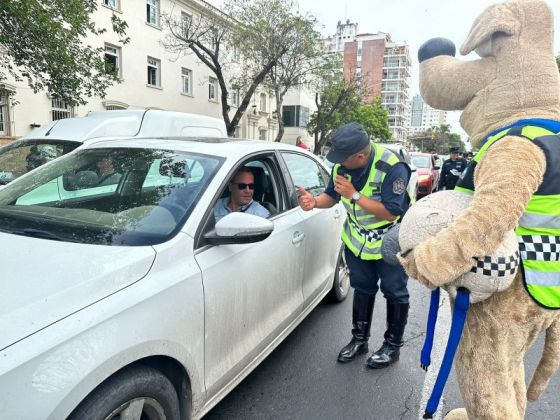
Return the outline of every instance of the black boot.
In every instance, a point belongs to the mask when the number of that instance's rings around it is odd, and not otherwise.
[[[409,303],[393,303],[387,302],[387,331],[385,332],[383,344],[380,349],[371,355],[366,362],[368,367],[377,369],[386,367],[392,364],[398,360],[400,355],[400,348],[403,344],[403,336],[408,317]]]
[[[351,341],[341,350],[338,356],[338,361],[344,363],[351,361],[357,356],[368,352],[368,341],[370,333],[370,329],[375,297],[371,295],[364,294],[354,289],[353,304],[352,323],[353,325]]]

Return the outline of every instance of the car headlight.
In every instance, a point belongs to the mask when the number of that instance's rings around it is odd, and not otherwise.
[[[429,175],[421,175],[418,177],[418,181],[421,182],[427,181],[431,178],[430,177]]]

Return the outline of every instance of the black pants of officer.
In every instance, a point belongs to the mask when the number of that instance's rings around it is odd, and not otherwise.
[[[392,266],[381,260],[364,260],[355,256],[348,248],[345,248],[345,254],[347,266],[350,274],[350,284],[358,292],[366,295],[375,296],[380,286],[383,295],[388,302],[397,303],[409,303],[409,295],[407,287],[408,277],[402,267],[398,266]]]
[[[386,300],[387,310],[387,326],[382,347],[370,356],[366,363],[371,368],[382,368],[388,366],[398,360],[403,341],[404,330],[407,322],[409,303],[409,295],[407,287],[408,277],[402,267],[389,265],[384,260],[364,260],[355,256],[349,249],[345,247],[345,254],[351,285],[354,289],[352,319],[352,340],[339,352],[338,362],[348,362],[352,360],[358,355],[368,350],[368,342],[375,299],[378,289],[380,288]]]

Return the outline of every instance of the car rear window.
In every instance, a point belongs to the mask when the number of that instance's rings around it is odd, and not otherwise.
[[[0,185],[4,185],[32,170],[48,162],[68,153],[82,144],[80,142],[56,140],[22,140],[10,144],[0,148]]]

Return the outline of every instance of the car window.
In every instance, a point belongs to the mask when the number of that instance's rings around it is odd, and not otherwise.
[[[413,155],[411,158],[412,162],[416,167],[421,168],[430,168],[430,161],[428,157],[427,156],[423,156]]]
[[[33,174],[7,186],[0,191],[0,231],[17,234],[82,243],[110,245],[152,245],[166,241],[176,234],[191,212],[224,159],[206,155],[183,152],[137,148],[108,148],[104,149],[84,149],[60,159],[39,169]],[[191,183],[191,167],[196,174]],[[112,164],[112,174],[107,170]],[[100,170],[102,174],[96,172],[93,168]]]
[[[253,199],[267,209],[271,218],[286,211],[289,207],[286,189],[281,177],[277,159],[271,154],[253,157],[249,160],[245,160],[241,161],[232,169],[223,183],[223,187],[219,191],[219,195],[216,196],[209,207],[203,223],[201,224],[200,233],[197,237],[195,249],[209,244],[203,235],[212,230],[215,226],[216,221],[215,216],[215,210],[218,200],[222,200],[227,199],[230,195],[228,185],[233,176],[237,173],[238,169],[244,166],[250,168],[254,176],[254,192]]]
[[[294,186],[302,187],[311,193],[316,196],[322,193],[326,188],[330,179],[328,173],[311,158],[307,156],[298,154],[286,152],[282,154],[293,182]]]
[[[24,140],[15,142],[0,148],[0,185],[6,184],[32,170],[73,150],[81,144],[77,142],[50,140]]]

